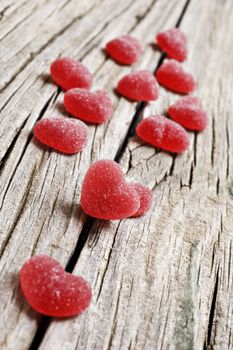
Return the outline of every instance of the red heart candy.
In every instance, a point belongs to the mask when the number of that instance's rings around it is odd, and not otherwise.
[[[20,271],[20,285],[25,297],[30,305],[38,312],[49,316],[60,317],[67,317],[77,315],[83,312],[90,304],[92,295],[90,286],[82,277],[73,275],[66,273],[60,263],[48,256],[41,255],[39,256],[35,256],[25,262]]]
[[[141,54],[143,50],[141,45],[137,39],[129,35],[123,35],[119,37],[114,39],[107,43],[106,47],[106,51],[112,59],[121,64],[129,65],[134,63],[137,61]]]
[[[66,57],[56,59],[51,65],[50,68],[51,75],[54,81],[65,90],[68,90],[76,87],[89,89],[92,84],[92,78],[90,73],[88,69],[80,62],[74,59]]]
[[[177,60],[181,62],[187,59],[187,39],[185,35],[181,30],[177,28],[173,28],[163,32],[158,33],[156,37],[156,41],[160,48],[167,53],[169,57]]]
[[[140,203],[139,195],[131,185],[125,182],[124,175],[120,167],[116,162],[109,160],[100,160],[93,164],[86,173],[82,188],[81,199],[81,206],[84,212],[89,215],[96,218],[108,220],[122,219],[133,215],[139,209]]]
[[[190,74],[184,70],[181,64],[174,60],[170,60],[166,59],[163,64],[159,67],[156,73],[156,77],[159,83],[165,87],[166,88],[172,91],[183,94],[187,94],[191,92],[195,89],[196,85],[195,81],[191,74]]]
[[[87,134],[88,130],[86,125],[80,121],[68,118],[53,118],[49,119],[47,118],[37,122],[34,128],[34,134],[37,139],[42,143],[55,149],[61,152],[68,154],[74,154],[79,152],[83,149],[86,144],[87,140]]]
[[[189,143],[189,139],[188,134],[184,128],[178,124],[173,121],[168,119],[163,116],[152,116],[144,119],[137,125],[136,132],[139,137],[145,141],[159,148],[169,151],[177,153],[182,152],[187,149]]]
[[[200,131],[205,129],[207,127],[208,121],[207,115],[203,109],[202,110],[201,102],[197,97],[189,96],[180,99],[169,107],[168,112],[171,118],[183,126],[187,128],[192,130],[196,130]]]
[[[111,100],[106,91],[102,90],[97,91],[93,92],[87,90],[75,88],[70,90],[65,93],[64,99],[64,103],[66,110],[74,116],[87,122],[96,123],[104,123],[112,116],[113,110],[112,104]]]
[[[127,98],[137,101],[147,101],[156,100],[158,97],[158,85],[156,80],[154,76],[149,72],[145,70],[142,70],[125,76],[118,82],[117,89],[118,92]]]
[[[152,204],[152,193],[150,189],[145,187],[139,183],[136,183],[132,185],[133,187],[137,192],[140,198],[140,206],[137,212],[132,215],[131,217],[135,217],[140,216],[146,213],[150,208]]]

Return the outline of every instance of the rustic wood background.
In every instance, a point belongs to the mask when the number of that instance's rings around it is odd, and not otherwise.
[[[233,349],[233,269],[232,246],[233,210],[233,63],[232,58],[233,36],[233,2],[229,0],[59,0],[0,0],[0,175],[0,350],[44,349],[42,350],[145,349],[220,349]],[[203,133],[190,133],[191,144],[188,151],[178,157],[142,144],[134,135],[134,127],[140,119],[152,113],[164,113],[169,104],[179,97],[160,88],[160,100],[147,105],[130,103],[114,94],[113,89],[120,77],[133,70],[144,68],[154,71],[164,58],[153,43],[156,32],[178,25],[187,35],[189,40],[189,58],[185,65],[198,79],[197,93],[209,115],[209,128]],[[40,145],[33,138],[32,130],[36,121],[46,116],[66,115],[62,105],[63,93],[53,84],[49,75],[49,64],[60,55],[70,55],[84,62],[94,75],[94,88],[104,88],[110,91],[115,110],[113,117],[106,125],[89,126],[89,142],[82,154],[65,156]],[[86,277],[93,289],[93,302],[88,311],[79,317],[61,321],[38,315],[26,304],[18,286],[18,272],[22,264],[33,254],[45,253],[59,260],[68,271]],[[153,190],[154,198],[152,210],[142,218],[107,222],[89,219],[79,208],[80,190],[85,172],[94,161],[104,158],[115,159],[120,163],[129,180],[142,182]],[[102,49],[109,39],[124,33],[132,33],[145,44],[145,53],[134,67],[121,67],[106,57]]]

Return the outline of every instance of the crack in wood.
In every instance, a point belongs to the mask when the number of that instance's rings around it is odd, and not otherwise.
[[[4,168],[5,164],[11,153],[11,152],[13,149],[23,128],[24,128],[27,121],[30,115],[30,113],[26,118],[25,120],[19,129],[12,141],[12,142],[9,147],[6,151],[6,152],[0,161],[0,175],[1,175]]]
[[[119,229],[121,222],[120,220],[116,229],[116,232],[114,236],[112,245],[107,259],[106,267],[104,271],[102,276],[100,285],[97,297],[97,302],[99,298],[101,293],[104,281],[104,279],[108,269],[108,267],[110,260],[114,245],[115,245],[116,237],[119,230]]]
[[[230,281],[231,272],[232,256],[232,241],[231,239],[229,246],[229,254],[228,269],[228,287],[229,289]]]
[[[228,122],[229,118],[229,114],[226,122],[226,136],[227,152],[227,159],[226,174],[226,178],[228,178],[229,177],[230,159],[229,160],[230,156],[229,154],[230,152],[230,143],[229,128]]]
[[[179,27],[185,14],[187,10],[189,5],[190,5],[191,0],[187,0],[184,6],[180,16],[176,24],[176,27]]]
[[[27,199],[35,173],[36,173],[37,167],[35,166],[33,170],[32,175],[22,202],[19,209],[17,216],[15,220],[15,224],[14,225],[10,231],[8,236],[7,237],[0,250],[0,257],[7,246],[11,237],[13,231],[17,224],[18,218],[19,218],[21,214]],[[18,167],[21,162],[29,144],[30,143],[33,136],[31,132],[28,137],[24,147],[21,155],[15,167],[8,184],[3,197],[0,209],[1,210],[3,206],[5,198],[7,194],[9,188],[14,177],[14,175]],[[49,106],[54,97],[56,97],[57,93],[58,92],[54,92],[50,97],[44,105],[40,112],[37,120],[41,119]],[[6,155],[8,158],[10,153]]]
[[[139,15],[137,15],[135,16],[136,20],[136,22],[134,26],[130,29],[129,33],[131,33],[145,17],[150,11],[158,0],[154,0],[151,4],[145,11],[145,12]]]
[[[132,152],[129,148],[129,154],[128,167],[126,172],[126,176],[127,175],[129,171],[133,168],[132,161],[133,155],[132,157]]]
[[[48,328],[51,322],[51,317],[46,316],[42,316],[40,322],[39,321],[39,326],[37,329],[37,331],[28,350],[37,350],[39,345],[38,343],[38,339],[42,339]]]
[[[214,160],[215,148],[216,140],[215,125],[215,120],[213,117],[212,122],[212,141],[211,146],[212,144],[211,155],[211,162],[213,168],[214,166]]]
[[[67,5],[68,4],[73,0],[68,0],[61,6],[59,11],[63,10]]]
[[[11,236],[16,226],[17,226],[18,220],[21,215],[23,210],[24,210],[24,206],[27,200],[29,192],[30,192],[31,187],[35,172],[36,172],[36,166],[33,170],[31,178],[26,191],[22,200],[16,217],[8,235],[3,243],[1,248],[0,249],[0,257],[1,257],[11,238]]]
[[[194,140],[193,155],[193,168],[195,168],[197,163],[197,132],[195,132],[194,135]]]
[[[208,350],[212,349],[213,344],[211,340],[212,336],[213,329],[214,323],[214,319],[216,311],[216,307],[218,291],[219,277],[219,265],[217,271],[216,276],[215,283],[212,300],[211,304],[209,317],[208,324],[208,330],[207,337],[206,341],[203,346],[203,350]]]
[[[0,13],[0,22],[3,18],[5,13],[12,5],[13,4],[6,6]]]
[[[216,184],[216,194],[219,195],[220,187],[220,179],[218,176]]]
[[[2,171],[7,160],[10,156],[11,152],[14,147],[15,143],[16,143],[18,138],[26,123],[31,114],[29,114],[26,118],[24,122],[19,129],[19,130],[12,142],[10,146],[7,150],[5,154],[1,160],[0,165],[0,170],[2,173]],[[38,117],[35,122],[41,119],[43,119],[42,118],[49,106],[54,97],[56,101],[56,99],[58,95],[58,91],[56,91],[52,93],[52,94],[46,102],[41,109],[40,113],[39,111]],[[33,133],[31,132],[28,136],[27,141],[26,141],[21,155],[20,158],[15,167],[14,172],[12,176],[12,178],[26,151],[27,147],[30,143],[32,138],[33,138]]]
[[[146,105],[146,103],[145,102],[141,102],[137,105],[136,110],[136,111],[132,118],[132,120],[127,131],[124,139],[122,143],[119,147],[117,152],[114,158],[115,161],[119,163],[125,150],[130,138],[134,135],[136,126],[142,118],[143,116],[143,111]]]
[[[111,330],[110,340],[109,338],[109,340],[107,349],[111,349],[111,347],[113,340],[114,334],[116,327],[117,322],[116,321],[119,307],[120,301],[120,297],[123,283],[122,285],[122,278],[121,278],[119,291],[118,291],[116,303],[115,309],[113,317],[113,321],[112,322],[113,326]]]
[[[193,178],[194,166],[192,162],[190,170],[189,184],[189,188],[191,189],[193,181]]]
[[[7,105],[16,94],[20,89],[23,85],[24,83],[24,81],[23,81],[14,92],[11,93],[9,97],[4,103],[1,107],[0,110],[1,113]]]

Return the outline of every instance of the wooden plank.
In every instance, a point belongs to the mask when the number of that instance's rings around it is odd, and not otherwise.
[[[2,90],[24,67],[26,65],[32,61],[33,57],[46,47],[49,43],[71,25],[74,21],[80,17],[84,16],[85,13],[89,12],[92,7],[96,7],[101,1],[95,1],[79,2],[63,0],[59,1],[59,5],[52,0],[47,1],[37,2],[30,1],[31,6],[26,5],[28,15],[21,18],[17,24],[13,23],[14,27],[9,30],[10,24],[7,24],[8,34],[5,33],[4,28],[0,31],[1,45],[0,59],[2,63],[0,69],[0,90]],[[19,16],[16,14],[17,21]],[[19,40],[19,38],[23,38],[23,40]]]
[[[93,302],[89,311],[80,317],[63,322],[55,321],[51,324],[40,349],[160,349],[231,349],[233,345],[232,324],[232,226],[233,222],[232,179],[233,122],[231,117],[232,103],[232,65],[229,59],[233,32],[233,7],[231,3],[208,0],[204,2],[196,1],[191,2],[180,26],[190,39],[190,56],[186,65],[189,70],[194,72],[198,81],[197,93],[201,98],[210,118],[208,130],[197,135],[190,132],[191,145],[188,152],[177,157],[155,150],[133,138],[128,146],[121,163],[129,180],[142,182],[152,188],[154,193],[154,202],[151,212],[139,219],[116,221],[108,223],[98,222],[94,225],[73,273],[84,275],[91,282],[94,294]],[[164,112],[170,103],[179,98],[161,89],[161,99],[147,108],[144,115]]]
[[[17,343],[17,349],[26,349],[30,343],[36,330],[38,318],[23,300],[17,285],[16,275],[23,262],[31,255],[37,253],[47,253],[59,259],[65,265],[74,248],[86,217],[80,211],[78,207],[80,191],[83,177],[87,169],[93,161],[103,157],[113,158],[123,140],[135,111],[135,104],[129,104],[125,99],[120,99],[112,93],[112,97],[115,107],[114,116],[108,124],[99,127],[89,126],[89,142],[85,150],[81,155],[66,157],[39,146],[30,135],[33,124],[47,112],[45,116],[65,113],[61,108],[62,94],[48,81],[35,80],[36,75],[43,73],[51,60],[60,53],[71,54],[78,39],[80,44],[75,53],[77,57],[84,57],[84,63],[93,70],[95,80],[94,88],[105,87],[111,91],[119,77],[132,69],[120,67],[105,57],[101,49],[109,38],[121,33],[131,31],[141,39],[147,37],[147,43],[153,41],[154,32],[160,29],[166,22],[168,26],[174,25],[186,1],[171,1],[167,4],[148,0],[133,2],[119,1],[113,2],[104,1],[99,8],[92,11],[84,19],[77,21],[54,41],[51,45],[33,59],[32,63],[21,72],[5,91],[4,100],[10,97],[9,88],[14,89],[14,94],[5,107],[5,114],[2,114],[5,125],[5,140],[3,148],[2,189],[0,221],[2,230],[1,235],[1,250],[0,273],[3,281],[0,294],[1,303],[1,338],[0,343],[2,349],[12,348]],[[149,45],[140,61],[134,68],[154,68],[160,55]],[[13,120],[12,131],[8,123]],[[105,13],[105,22],[103,22],[103,13]],[[15,142],[12,146],[12,141],[15,136]]]
[[[35,1],[33,2],[29,0],[25,1],[26,0],[23,0],[12,3],[12,1],[7,2],[3,5],[1,1],[1,4],[3,7],[1,11],[1,18],[0,35],[0,39],[2,47],[1,56],[3,53],[4,48],[4,44],[2,41],[5,37],[14,31],[16,31],[19,25],[24,22],[24,20],[32,15],[36,8],[37,8],[44,5],[44,1]],[[23,41],[24,40],[20,40],[22,45]]]

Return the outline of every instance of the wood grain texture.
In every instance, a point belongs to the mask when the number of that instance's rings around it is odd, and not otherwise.
[[[61,321],[52,320],[39,348],[44,349],[203,349],[229,349],[233,348],[232,323],[232,185],[232,136],[233,132],[232,109],[232,65],[230,61],[233,27],[233,6],[229,1],[191,0],[186,8],[186,1],[142,1],[60,1],[20,1],[17,5],[5,0],[0,5],[0,12],[4,12],[0,23],[1,58],[5,59],[0,76],[1,97],[0,104],[1,163],[0,168],[0,277],[0,349],[29,349],[40,319],[24,301],[18,287],[17,274],[22,263],[33,254],[46,253],[56,258],[65,266],[70,258],[87,219],[79,209],[80,190],[85,172],[95,160],[105,158],[114,159],[125,140],[136,110],[136,104],[131,104],[112,93],[115,111],[112,119],[105,126],[89,126],[89,141],[85,150],[79,155],[68,157],[41,146],[33,139],[31,131],[35,122],[45,116],[67,115],[62,105],[63,95],[52,83],[48,75],[49,64],[57,55],[65,54],[81,59],[94,74],[94,88],[105,88],[111,92],[120,77],[133,69],[146,68],[154,70],[161,56],[151,44],[157,31],[176,25],[185,9],[180,26],[188,36],[190,53],[186,66],[197,78],[199,95],[209,115],[209,127],[203,134],[190,134],[190,148],[185,154],[176,157],[143,144],[134,136],[128,142],[121,158],[121,165],[130,181],[140,181],[154,190],[153,210],[142,218],[108,222],[95,221],[85,233],[88,238],[75,267],[74,273],[83,275],[92,285],[94,296],[90,309],[80,317]],[[109,39],[126,32],[132,33],[147,44],[144,54],[136,66],[130,68],[121,67],[105,57],[101,49]],[[178,97],[160,88],[160,99],[143,109],[143,117],[153,113],[162,113]],[[22,35],[26,40],[17,40]]]
[[[32,138],[31,131],[35,121],[45,116],[63,115],[62,94],[51,82],[46,75],[50,61],[60,54],[71,54],[81,59],[91,70],[94,75],[94,88],[105,87],[111,91],[120,76],[131,70],[131,68],[123,68],[106,58],[101,49],[109,39],[123,32],[132,32],[141,39],[147,36],[148,43],[153,41],[154,31],[163,27],[165,21],[169,26],[174,25],[184,6],[184,1],[166,3],[149,1],[119,1],[115,2],[103,1],[98,8],[96,1],[94,8],[82,18],[76,21],[61,34],[57,36],[40,52],[16,75],[14,68],[10,72],[12,79],[5,86],[3,94],[3,108],[1,116],[2,161],[1,204],[1,252],[0,271],[3,282],[1,286],[1,347],[5,349],[12,348],[16,342],[19,349],[26,349],[30,344],[37,327],[39,317],[33,313],[23,299],[18,288],[17,273],[23,262],[30,256],[37,253],[47,253],[59,259],[63,264],[67,262],[74,248],[86,218],[80,211],[78,204],[83,176],[92,162],[100,158],[113,158],[125,138],[129,125],[135,112],[135,104],[131,104],[111,93],[115,108],[114,116],[108,124],[97,127],[89,126],[89,142],[84,152],[78,156],[67,157],[42,147]],[[147,67],[154,69],[159,55],[152,47],[148,46],[142,58],[134,69]],[[148,33],[153,24],[153,30],[149,37]],[[73,52],[78,42],[78,48]],[[59,17],[54,16],[54,21]],[[103,12],[105,17],[103,22]]]
[[[121,164],[130,181],[142,181],[154,191],[154,203],[151,212],[138,220],[126,220],[108,223],[98,222],[94,225],[74,271],[75,274],[85,274],[92,283],[94,299],[91,309],[79,319],[68,320],[65,324],[55,321],[51,324],[40,349],[63,347],[67,349],[144,349],[229,349],[233,348],[232,325],[232,216],[232,143],[233,125],[231,113],[232,107],[232,66],[229,59],[233,28],[231,21],[233,9],[230,3],[192,1],[189,6],[181,23],[181,27],[188,36],[190,53],[188,62],[184,65],[197,76],[198,84],[198,93],[209,115],[209,127],[204,133],[196,134],[190,133],[190,147],[187,153],[175,157],[167,153],[155,150],[133,138],[128,145]],[[170,103],[178,97],[161,89],[160,100],[148,106],[144,112],[144,116],[165,112]]]

